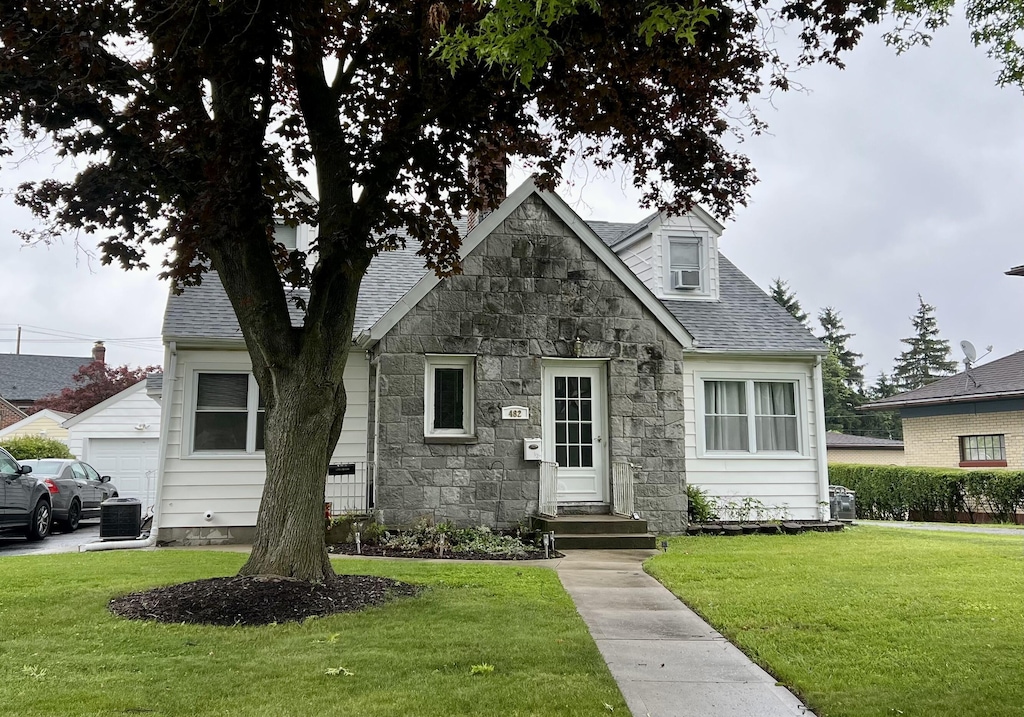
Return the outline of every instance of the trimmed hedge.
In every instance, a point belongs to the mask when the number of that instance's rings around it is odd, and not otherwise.
[[[938,512],[954,523],[957,512],[966,512],[972,521],[974,512],[982,511],[992,514],[999,522],[1014,522],[1017,510],[1024,507],[1024,471],[996,470],[972,470],[874,465],[829,464],[830,484],[844,486],[856,492],[856,511],[859,518],[885,520],[906,520],[911,512],[927,515]]]

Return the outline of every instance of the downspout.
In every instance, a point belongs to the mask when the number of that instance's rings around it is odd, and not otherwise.
[[[378,483],[380,457],[379,430],[380,422],[379,418],[380,414],[380,406],[381,360],[381,353],[377,351],[377,355],[371,359],[371,363],[374,367],[375,371],[374,400],[373,453],[373,490],[376,495]],[[374,494],[374,510],[378,510]],[[383,523],[383,518],[380,518],[379,522]],[[367,496],[368,501],[372,496]]]
[[[176,343],[172,341],[168,345],[168,352],[161,393],[161,419],[158,455],[158,467],[154,511],[149,537],[130,540],[94,542],[80,546],[80,552],[88,552],[123,549],[141,549],[155,546],[158,538],[158,522],[160,516],[167,442],[169,427],[177,359]]]
[[[814,394],[816,421],[815,420],[819,487],[819,515],[822,520],[830,520],[829,481],[826,440],[826,419],[824,405],[824,392],[822,370],[822,356],[816,356],[813,372]]]

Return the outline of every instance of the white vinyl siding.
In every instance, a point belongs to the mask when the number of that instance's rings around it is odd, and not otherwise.
[[[617,252],[619,256],[629,269],[649,288],[653,288],[655,271],[654,264],[654,250],[651,236],[649,235],[644,238]]]
[[[191,420],[183,409],[192,399],[188,383],[197,371],[212,372],[250,372],[251,363],[245,351],[180,349],[178,353],[172,395],[163,398],[171,401],[161,499],[160,528],[178,528],[227,526],[238,527],[255,525],[265,478],[265,461],[262,453],[212,455],[188,454]],[[342,433],[332,459],[336,463],[365,463],[367,454],[367,421],[369,365],[363,352],[354,350],[350,353],[345,372],[345,384],[348,402]],[[214,513],[213,523],[206,522],[202,516],[208,510]]]
[[[709,225],[692,213],[679,217],[657,217],[648,228],[649,233],[615,248],[616,254],[656,296],[664,299],[702,301],[718,301],[719,294],[718,228]],[[675,290],[671,288],[670,275],[671,256],[670,243],[671,238],[700,242],[700,255],[701,285],[699,289]]]
[[[819,519],[820,483],[817,438],[818,415],[815,408],[814,373],[813,358],[806,361],[694,356],[685,360],[683,379],[687,482],[706,491],[721,504],[739,504],[748,497],[758,501],[776,517],[804,520]],[[739,451],[717,452],[706,448],[704,383],[711,380],[743,383],[745,394],[752,389],[751,383],[793,382],[800,452],[774,451],[755,453]],[[746,394],[743,401],[749,406],[756,402]],[[747,420],[754,421],[755,415],[749,415]]]

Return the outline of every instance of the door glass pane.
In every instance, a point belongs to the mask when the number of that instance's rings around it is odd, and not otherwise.
[[[555,377],[554,419],[555,457],[558,464],[564,468],[589,468],[594,466],[593,435],[593,381],[589,376]]]

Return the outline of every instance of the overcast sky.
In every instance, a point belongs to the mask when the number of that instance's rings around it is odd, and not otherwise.
[[[931,48],[918,48],[899,58],[880,41],[878,27],[847,58],[847,70],[818,66],[797,76],[810,91],[777,95],[773,107],[761,109],[771,131],[744,144],[760,176],[749,206],[739,210],[721,238],[721,251],[764,288],[778,275],[790,282],[806,312],[816,315],[825,304],[836,307],[853,337],[850,348],[864,354],[869,379],[890,368],[911,330],[909,317],[916,311],[918,293],[937,308],[938,326],[960,360],[959,339],[971,339],[979,349],[992,343],[995,358],[1024,348],[1024,278],[1004,276],[1005,269],[1024,263],[1024,98],[1018,90],[995,87],[996,64],[970,43],[965,25],[959,23],[940,32]],[[157,270],[126,273],[90,258],[69,239],[49,247],[24,247],[12,230],[32,228],[35,220],[5,197],[0,200],[0,254],[3,258],[4,293],[0,305],[0,352],[15,352],[16,326],[23,326],[21,353],[88,356],[94,339],[107,341],[109,362],[142,365],[162,362],[159,336],[168,286],[156,278]],[[583,218],[632,222],[647,213],[613,178],[563,192]],[[2,168],[0,185],[8,189],[23,180],[71,170],[38,163]]]

